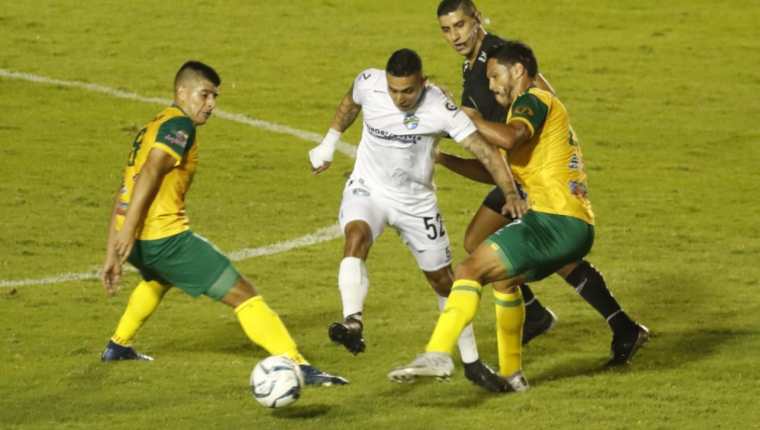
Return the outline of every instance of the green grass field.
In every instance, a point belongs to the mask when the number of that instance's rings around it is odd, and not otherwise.
[[[422,350],[437,317],[436,301],[408,252],[390,230],[375,244],[368,264],[372,286],[366,308],[368,352],[355,358],[327,341],[326,326],[341,315],[336,275],[343,248],[339,239],[237,262],[285,321],[306,355],[318,366],[348,376],[351,386],[307,390],[295,406],[273,411],[262,408],[249,395],[248,373],[266,353],[249,343],[228,307],[172,291],[138,337],[137,348],[158,358],[154,363],[101,364],[98,358],[138,278],[130,273],[119,296],[108,299],[95,279],[20,286],[18,282],[92,271],[101,265],[110,202],[134,134],[161,106],[68,86],[0,76],[0,331],[0,428],[224,428],[417,429],[442,428],[727,429],[760,428],[760,296],[760,201],[755,193],[760,180],[760,132],[754,122],[759,111],[760,5],[753,1],[537,1],[530,8],[510,9],[508,1],[478,0],[493,33],[527,41],[535,49],[542,70],[567,106],[583,146],[597,220],[597,239],[591,257],[624,307],[653,331],[653,337],[628,370],[602,371],[611,336],[603,320],[562,282],[553,278],[535,284],[534,290],[561,318],[553,332],[534,341],[525,351],[525,369],[533,389],[521,395],[494,396],[470,385],[459,372],[450,383],[397,386],[386,381],[386,372]],[[369,66],[382,67],[391,51],[407,46],[420,52],[429,76],[458,94],[461,60],[443,41],[435,19],[436,1],[295,0],[287,2],[36,1],[4,3],[0,11],[0,69],[67,81],[94,83],[148,97],[169,98],[174,71],[189,57],[213,64],[224,78],[219,109],[319,134],[326,131],[337,103],[359,71]],[[227,251],[261,247],[304,236],[335,223],[342,186],[353,160],[339,155],[329,173],[313,178],[307,166],[308,141],[216,117],[200,131],[201,163],[188,203],[193,228]],[[488,188],[438,169],[439,198],[457,260],[463,259],[463,231]],[[475,325],[483,358],[496,362],[491,295],[486,293]],[[361,124],[357,122],[344,139],[357,144]]]

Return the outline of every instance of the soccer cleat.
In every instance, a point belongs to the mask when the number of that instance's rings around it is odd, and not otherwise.
[[[333,375],[322,371],[315,367],[309,364],[301,364],[299,366],[303,376],[305,385],[324,386],[341,385],[345,385],[350,382],[346,379],[337,375]]]
[[[623,334],[614,333],[611,348],[611,359],[607,362],[606,366],[610,367],[628,364],[634,355],[641,346],[649,340],[649,331],[647,327],[638,323],[634,323],[634,329],[631,333]]]
[[[154,359],[150,356],[136,352],[132,347],[124,346],[118,344],[110,340],[105,349],[101,355],[101,361],[106,362],[110,361],[131,360],[153,361]]]
[[[548,308],[544,307],[541,312],[543,313],[540,318],[536,320],[530,320],[526,318],[523,329],[523,333],[522,344],[525,345],[529,343],[534,338],[550,331],[557,322],[557,316]]]
[[[506,392],[507,390],[507,381],[499,375],[485,363],[484,363],[479,359],[471,363],[463,363],[466,378],[476,385],[481,387],[488,391],[497,393]]]
[[[452,374],[454,367],[453,361],[448,354],[439,352],[426,352],[417,356],[410,364],[394,369],[388,373],[388,377],[391,381],[399,383],[413,383],[418,376],[425,377],[434,377],[440,380],[448,379]]]
[[[366,347],[362,334],[363,325],[362,322],[354,318],[348,317],[342,322],[336,322],[331,324],[328,329],[328,333],[329,337],[333,342],[341,344],[350,352],[354,355],[356,355],[364,351]]]
[[[505,378],[506,387],[505,392],[523,392],[529,390],[529,385],[526,379],[523,374],[522,370],[519,370],[512,375]]]

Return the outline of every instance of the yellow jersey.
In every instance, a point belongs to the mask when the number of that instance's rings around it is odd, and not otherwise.
[[[518,121],[525,123],[531,131],[530,141],[518,145],[508,151],[509,162],[516,180],[523,186],[528,195],[528,199],[531,209],[540,212],[574,217],[594,225],[594,216],[588,196],[587,180],[580,147],[570,126],[568,113],[561,101],[549,92],[531,86],[511,104],[506,123]]]
[[[189,188],[198,163],[198,155],[196,139],[196,128],[191,119],[184,114],[178,107],[173,106],[165,109],[139,131],[133,143],[125,169],[116,212],[116,230],[122,228],[137,178],[152,149],[164,151],[175,159],[175,167],[165,175],[158,191],[148,210],[142,226],[137,229],[136,238],[142,240],[153,240],[173,236],[189,229],[189,221],[185,208],[185,196]]]

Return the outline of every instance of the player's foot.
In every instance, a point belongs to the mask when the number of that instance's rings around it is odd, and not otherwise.
[[[309,364],[301,364],[300,367],[306,385],[324,386],[341,385],[345,385],[350,382],[346,379],[337,375],[333,375],[322,371],[315,367]]]
[[[630,331],[626,333],[614,333],[611,347],[611,359],[607,362],[606,366],[618,366],[627,364],[642,345],[648,341],[649,337],[649,330],[643,324],[635,323]]]
[[[525,391],[529,389],[529,385],[526,379],[523,374],[522,369],[510,376],[505,378],[506,386],[506,392],[521,392]]]
[[[414,382],[416,377],[434,377],[440,380],[449,378],[452,374],[454,367],[453,361],[448,354],[439,352],[426,352],[417,356],[412,362],[405,366],[399,367],[388,373],[388,377],[391,381],[399,383],[409,383]]]
[[[341,344],[350,352],[355,355],[356,355],[364,351],[366,347],[362,334],[363,325],[362,322],[349,316],[342,322],[336,322],[331,324],[328,329],[329,338],[334,342]]]
[[[524,345],[528,344],[531,340],[551,330],[557,321],[556,315],[547,307],[542,308],[540,317],[533,319],[528,319],[526,318],[523,330],[522,344]]]
[[[479,359],[474,362],[463,364],[466,378],[472,382],[488,391],[498,393],[507,391],[507,382],[485,363]]]
[[[118,344],[110,340],[105,349],[101,355],[101,361],[105,362],[109,361],[130,360],[136,360],[153,361],[153,357],[136,352],[132,347],[124,346]]]

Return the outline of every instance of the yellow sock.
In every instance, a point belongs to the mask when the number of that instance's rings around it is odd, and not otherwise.
[[[473,320],[478,308],[482,287],[478,282],[471,280],[456,280],[453,285],[445,307],[440,315],[432,336],[426,348],[426,352],[443,352],[451,354],[453,348],[456,343],[463,328]]]
[[[522,366],[521,358],[522,346],[522,333],[525,316],[525,308],[521,293],[518,287],[514,293],[508,294],[503,293],[493,290],[495,304],[497,337],[500,373],[504,376],[509,376],[520,370]]]
[[[249,299],[235,308],[236,315],[245,333],[253,342],[266,350],[273,355],[286,355],[298,364],[306,364],[307,362],[299,352],[296,344],[276,312],[269,308],[261,296],[256,296]]]
[[[157,308],[161,300],[170,287],[162,285],[155,281],[141,281],[131,294],[128,304],[118,324],[115,332],[111,339],[114,342],[121,345],[129,345],[139,329]]]

